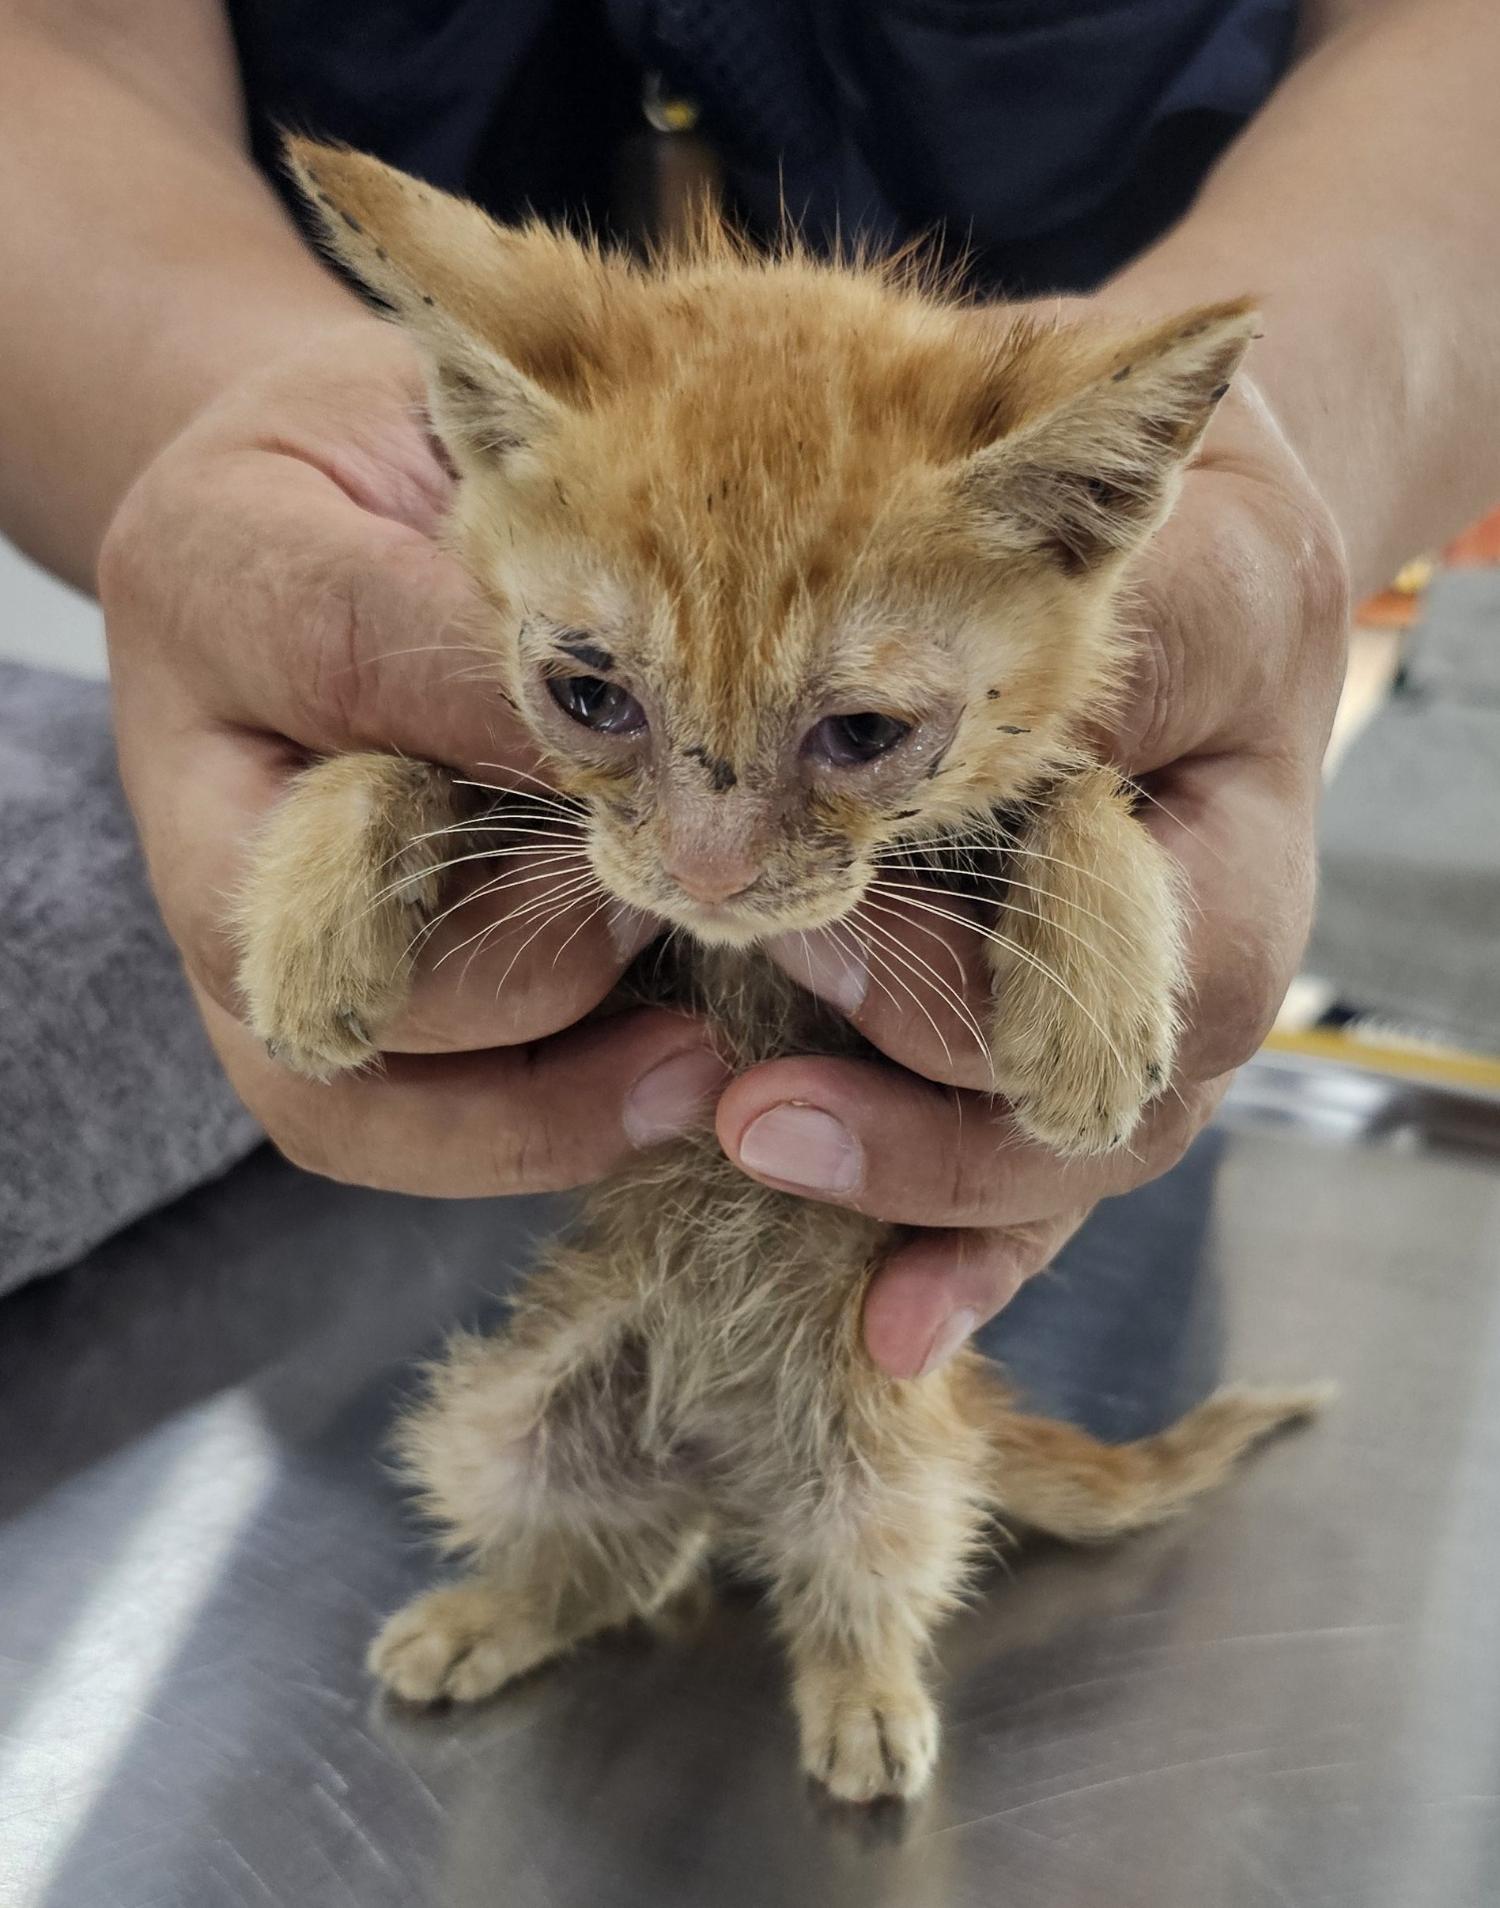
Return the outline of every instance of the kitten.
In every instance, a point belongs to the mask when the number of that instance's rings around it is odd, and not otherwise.
[[[996,1083],[1027,1133],[1073,1154],[1118,1147],[1171,1071],[1182,962],[1172,864],[1134,817],[1129,793],[1083,742],[1121,666],[1115,610],[1129,560],[1153,531],[1253,331],[1248,304],[1223,304],[1126,336],[971,309],[898,268],[755,255],[709,222],[685,250],[644,265],[537,226],[511,230],[371,159],[294,140],[290,159],[333,251],[411,333],[428,365],[432,424],[460,478],[448,536],[485,597],[502,690],[535,734],[599,892],[684,931],[636,965],[626,992],[705,1013],[737,1068],[788,1052],[860,1052],[853,1029],[756,952],[768,935],[837,924],[884,882],[921,872],[986,904],[993,997],[984,1031]],[[656,1148],[600,1186],[518,1297],[504,1332],[455,1345],[399,1436],[407,1470],[468,1574],[395,1615],[371,1649],[374,1673],[408,1700],[477,1699],[606,1627],[664,1610],[721,1557],[764,1580],[788,1651],[805,1767],[838,1798],[915,1797],[933,1770],[938,1726],[923,1674],[934,1624],[963,1596],[994,1519],[1078,1539],[1104,1538],[1173,1515],[1259,1436],[1314,1409],[1314,1392],[1224,1390],[1163,1434],[1118,1448],[1017,1411],[997,1374],[974,1352],[904,1383],[875,1370],[860,1345],[861,1300],[892,1228],[751,1183],[704,1133]],[[369,1061],[402,997],[450,855],[555,812],[525,804],[482,811],[438,768],[372,753],[309,768],[271,820],[241,908],[242,984],[253,1025],[288,1063],[318,1077]]]

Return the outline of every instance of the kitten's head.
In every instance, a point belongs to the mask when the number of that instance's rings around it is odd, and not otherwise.
[[[1170,508],[1175,482],[1250,339],[1255,314],[1239,302],[1125,336],[967,309],[894,271],[751,254],[713,227],[674,257],[647,267],[537,226],[511,229],[362,155],[292,141],[290,159],[337,255],[407,326],[428,363],[432,423],[460,478],[451,537],[494,610],[493,636],[506,687],[533,731],[559,788],[587,804],[594,869],[624,902],[729,944],[833,922],[858,903],[881,851],[965,824],[1042,786],[1108,692],[1117,654],[1112,610],[1128,560]]]

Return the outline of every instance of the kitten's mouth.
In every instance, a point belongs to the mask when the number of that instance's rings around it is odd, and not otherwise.
[[[812,932],[836,924],[856,906],[858,897],[843,895],[822,901],[769,909],[764,898],[747,901],[736,898],[716,903],[697,903],[660,909],[662,916],[708,946],[750,948],[791,934]]]
[[[693,895],[655,870],[642,882],[636,870],[616,864],[614,855],[603,855],[594,867],[604,889],[627,907],[707,946],[746,949],[792,934],[811,932],[837,924],[858,906],[866,885],[858,872],[842,868],[836,877],[807,891],[781,886],[764,872],[741,891],[720,895]]]

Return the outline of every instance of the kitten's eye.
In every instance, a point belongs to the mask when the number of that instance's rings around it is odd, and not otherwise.
[[[582,726],[600,733],[623,736],[645,729],[646,715],[639,702],[620,686],[597,676],[548,676],[546,686],[554,702],[571,718]]]
[[[911,724],[877,711],[825,717],[809,733],[806,745],[810,751],[836,766],[855,766],[869,762],[885,754],[911,732]]]

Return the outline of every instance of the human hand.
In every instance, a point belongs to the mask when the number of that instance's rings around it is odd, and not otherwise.
[[[282,1150],[305,1167],[339,1178],[430,1194],[492,1194],[563,1187],[599,1176],[632,1150],[698,1118],[725,1075],[699,1027],[682,1016],[647,1010],[576,1026],[610,991],[650,926],[629,922],[616,940],[586,903],[560,904],[540,932],[528,905],[546,892],[547,872],[460,903],[426,943],[406,1013],[384,1036],[384,1067],[317,1085],[274,1063],[241,1021],[228,916],[254,834],[290,778],[311,756],[378,746],[445,763],[482,780],[502,761],[526,777],[526,741],[498,695],[486,690],[472,629],[482,608],[461,571],[433,539],[451,484],[423,428],[420,373],[412,350],[394,329],[357,316],[224,395],[158,456],[135,484],[108,531],[98,577],[109,639],[121,767],[163,913],[182,954],[211,1037],[236,1088]],[[501,990],[466,972],[462,950],[483,935],[509,979]]]
[[[1190,992],[1175,1077],[1119,1153],[1067,1161],[1018,1136],[1004,1106],[984,1094],[989,1071],[965,1017],[982,1014],[987,989],[978,934],[888,897],[870,938],[873,977],[857,972],[828,940],[792,941],[776,952],[788,972],[844,1008],[867,1038],[897,1065],[818,1058],[779,1059],[737,1078],[720,1099],[716,1124],[723,1147],[754,1178],[921,1230],[882,1267],[867,1298],[864,1335],[873,1358],[903,1377],[938,1364],[1048,1262],[1100,1198],[1129,1190],[1173,1166],[1218,1105],[1234,1069],[1256,1050],[1273,1020],[1307,938],[1314,886],[1314,827],[1322,755],[1341,686],[1349,587],[1337,530],[1258,392],[1242,377],[1221,408],[1185,481],[1178,506],[1140,565],[1134,681],[1104,749],[1144,790],[1141,820],[1180,863],[1186,880]],[[909,1004],[923,964],[940,970],[952,988],[921,987],[922,1013]]]

